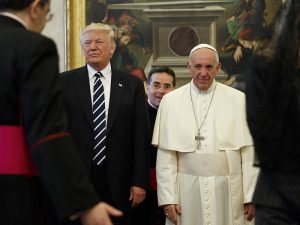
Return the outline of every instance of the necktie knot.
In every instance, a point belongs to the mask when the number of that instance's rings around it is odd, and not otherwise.
[[[96,79],[102,78],[100,77],[103,77],[103,74],[100,72],[98,72],[93,75],[97,78]]]

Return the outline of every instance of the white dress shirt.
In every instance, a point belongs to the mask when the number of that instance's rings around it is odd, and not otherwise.
[[[104,69],[100,71],[96,71],[95,69],[88,65],[87,66],[88,73],[89,77],[89,81],[91,97],[91,101],[93,104],[93,94],[94,90],[93,90],[96,77],[94,76],[97,72],[101,72],[103,75],[100,79],[103,85],[104,89],[105,102],[106,118],[106,123],[107,123],[109,107],[110,96],[111,84],[111,79],[112,73],[111,68],[111,64],[109,63]]]

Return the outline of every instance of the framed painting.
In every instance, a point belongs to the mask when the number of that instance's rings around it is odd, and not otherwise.
[[[69,68],[82,66],[84,62],[79,43],[79,35],[82,28],[87,24],[94,22],[106,23],[115,29],[117,47],[111,62],[115,68],[131,73],[135,71],[143,71],[146,75],[152,66],[164,65],[172,67],[176,74],[179,87],[191,79],[186,68],[187,57],[192,47],[199,43],[209,43],[217,48],[222,66],[222,70],[217,78],[229,85],[233,85],[243,80],[243,69],[265,29],[269,25],[281,4],[283,0],[222,0],[186,1],[127,0],[78,0],[69,2],[69,38],[68,38],[70,57],[68,62]]]

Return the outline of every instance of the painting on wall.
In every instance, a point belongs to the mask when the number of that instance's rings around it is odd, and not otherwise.
[[[86,23],[97,22],[105,23],[114,28],[116,40],[116,49],[111,61],[114,68],[130,73],[143,76],[144,70],[152,54],[152,35],[151,22],[143,15],[142,10],[134,10],[130,9],[130,6],[118,6],[123,9],[114,9],[113,6],[117,4],[132,3],[134,1],[118,0],[106,0],[102,1],[88,0],[86,2],[86,8],[87,12],[93,12],[91,13],[86,13]]]
[[[84,14],[86,18],[86,24],[93,22],[100,22],[108,24],[114,28],[116,36],[117,48],[112,60],[112,65],[117,68],[124,71],[129,72],[141,70],[147,72],[147,68],[152,66],[165,64],[176,69],[183,67],[176,74],[182,81],[179,86],[187,82],[191,78],[183,72],[188,54],[193,45],[202,42],[207,42],[215,46],[219,52],[220,60],[222,64],[222,71],[219,78],[224,82],[239,89],[243,89],[243,70],[249,58],[255,49],[267,27],[271,22],[283,0],[230,0],[184,1],[126,0],[86,0],[86,5]],[[218,12],[213,21],[207,20],[200,16],[194,16],[198,12],[210,17],[213,17],[214,12]],[[165,10],[164,13],[152,15],[149,11]],[[168,16],[173,11],[175,12],[172,20],[171,24],[168,20]],[[187,10],[191,10],[187,16]],[[167,29],[167,25],[171,27]]]
[[[274,1],[262,0],[240,0],[235,2],[232,7],[229,7],[220,19],[224,22],[218,34],[219,46],[219,54],[222,65],[222,69],[225,73],[227,77],[225,83],[242,91],[245,89],[245,78],[243,74],[251,56],[262,41],[265,34],[282,2],[281,0]]]

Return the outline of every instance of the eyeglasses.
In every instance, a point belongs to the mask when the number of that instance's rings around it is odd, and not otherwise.
[[[46,22],[49,22],[53,19],[54,15],[53,13],[48,13],[46,17]]]
[[[151,86],[156,90],[160,89],[161,87],[165,90],[167,91],[172,89],[173,87],[173,85],[169,84],[162,84],[158,82],[154,82],[149,85]]]

